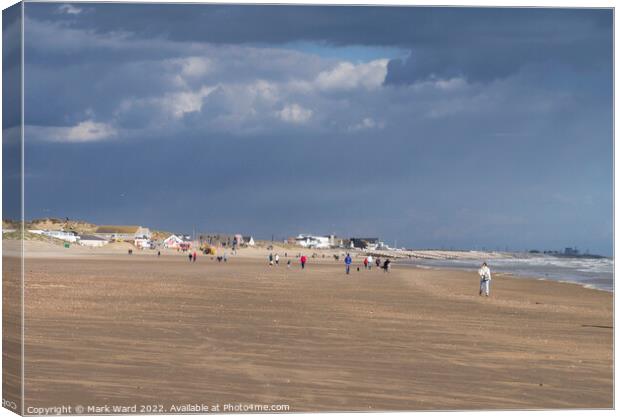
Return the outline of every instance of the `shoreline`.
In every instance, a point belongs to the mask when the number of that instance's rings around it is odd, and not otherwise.
[[[511,272],[505,272],[492,272],[493,277],[499,276],[512,279],[521,280],[532,280],[575,285],[585,289],[594,290],[614,294],[614,289],[599,288],[591,284],[563,279],[557,279],[532,275],[523,275]],[[446,266],[438,266],[420,265],[400,263],[396,265],[407,267],[440,271],[444,270],[449,271],[459,271],[472,273],[477,275],[477,269],[472,269]]]

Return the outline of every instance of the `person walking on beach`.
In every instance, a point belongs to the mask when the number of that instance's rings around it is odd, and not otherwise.
[[[350,254],[347,253],[347,254],[344,261],[345,263],[346,274],[349,275],[350,273],[350,267],[352,263],[352,259],[350,255]]]
[[[300,259],[302,269],[305,269],[305,265],[307,261],[307,257],[306,255],[302,255]]]
[[[272,266],[273,264],[273,255],[271,252],[269,255],[269,266]]]
[[[279,259],[280,259],[278,254],[276,254],[275,257],[275,262],[276,266],[279,266]]]
[[[363,262],[365,270],[366,269],[368,269],[368,257],[365,257]]]
[[[375,261],[376,267],[379,268],[380,268],[381,264],[381,261],[379,257],[377,257]]]
[[[478,271],[480,278],[480,285],[479,296],[482,296],[483,291],[488,298],[490,291],[490,287],[491,273],[489,268],[486,262],[484,262],[481,267]]]
[[[190,252],[188,256],[189,258],[189,262],[192,262],[193,257],[191,253]]]
[[[197,254],[195,250],[193,253],[193,262],[196,262],[197,256]]]
[[[387,259],[386,259],[383,265],[384,272],[389,272],[390,266],[390,264],[391,262],[389,258]]]
[[[368,269],[371,270],[373,261],[373,259],[371,255],[368,255],[368,259],[367,257],[368,263]]]

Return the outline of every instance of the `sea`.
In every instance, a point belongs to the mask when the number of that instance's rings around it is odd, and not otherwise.
[[[573,258],[544,255],[517,254],[503,258],[491,258],[486,261],[492,272],[508,273],[516,277],[524,277],[575,283],[579,284],[585,287],[612,292],[614,291],[614,262],[612,258],[587,258],[577,257]],[[425,268],[444,268],[476,271],[480,266],[480,260],[444,260],[412,259],[398,262]]]

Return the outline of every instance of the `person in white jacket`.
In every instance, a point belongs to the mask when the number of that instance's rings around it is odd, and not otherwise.
[[[491,273],[489,268],[486,262],[484,262],[478,272],[480,276],[480,288],[479,295],[481,296],[484,292],[487,297],[489,296],[490,289]]]

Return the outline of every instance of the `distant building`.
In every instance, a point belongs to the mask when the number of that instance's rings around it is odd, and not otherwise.
[[[296,244],[305,248],[315,248],[319,249],[324,248],[330,248],[330,237],[324,236],[305,235],[299,234],[295,239]]]
[[[379,241],[376,247],[376,249],[381,250],[392,250],[392,248],[388,245],[381,241]]]
[[[51,230],[38,230],[28,230],[29,233],[37,234],[47,236],[66,241],[73,243],[77,242],[79,238],[77,233],[69,231]]]
[[[172,235],[167,238],[162,243],[164,248],[168,248],[175,249],[180,248],[180,245],[184,242],[183,239],[175,235]]]
[[[579,255],[579,250],[575,249],[577,248],[572,248],[568,247],[564,249],[564,255],[570,256],[574,256]]]
[[[378,238],[350,238],[350,244],[351,248],[356,248],[360,249],[373,250],[377,249],[380,243]]]
[[[134,245],[139,248],[143,249],[147,249],[151,247],[151,241],[150,239],[141,237],[142,238],[138,238],[134,239]]]
[[[101,247],[107,244],[108,244],[108,240],[104,238],[92,235],[81,235],[79,238],[79,244],[83,246],[92,247]]]
[[[248,246],[255,246],[255,242],[252,236],[242,236],[241,243]]]
[[[94,233],[97,236],[110,240],[124,240],[147,239],[151,239],[151,233],[149,229],[141,226],[128,226],[107,225],[103,226],[99,226]]]

